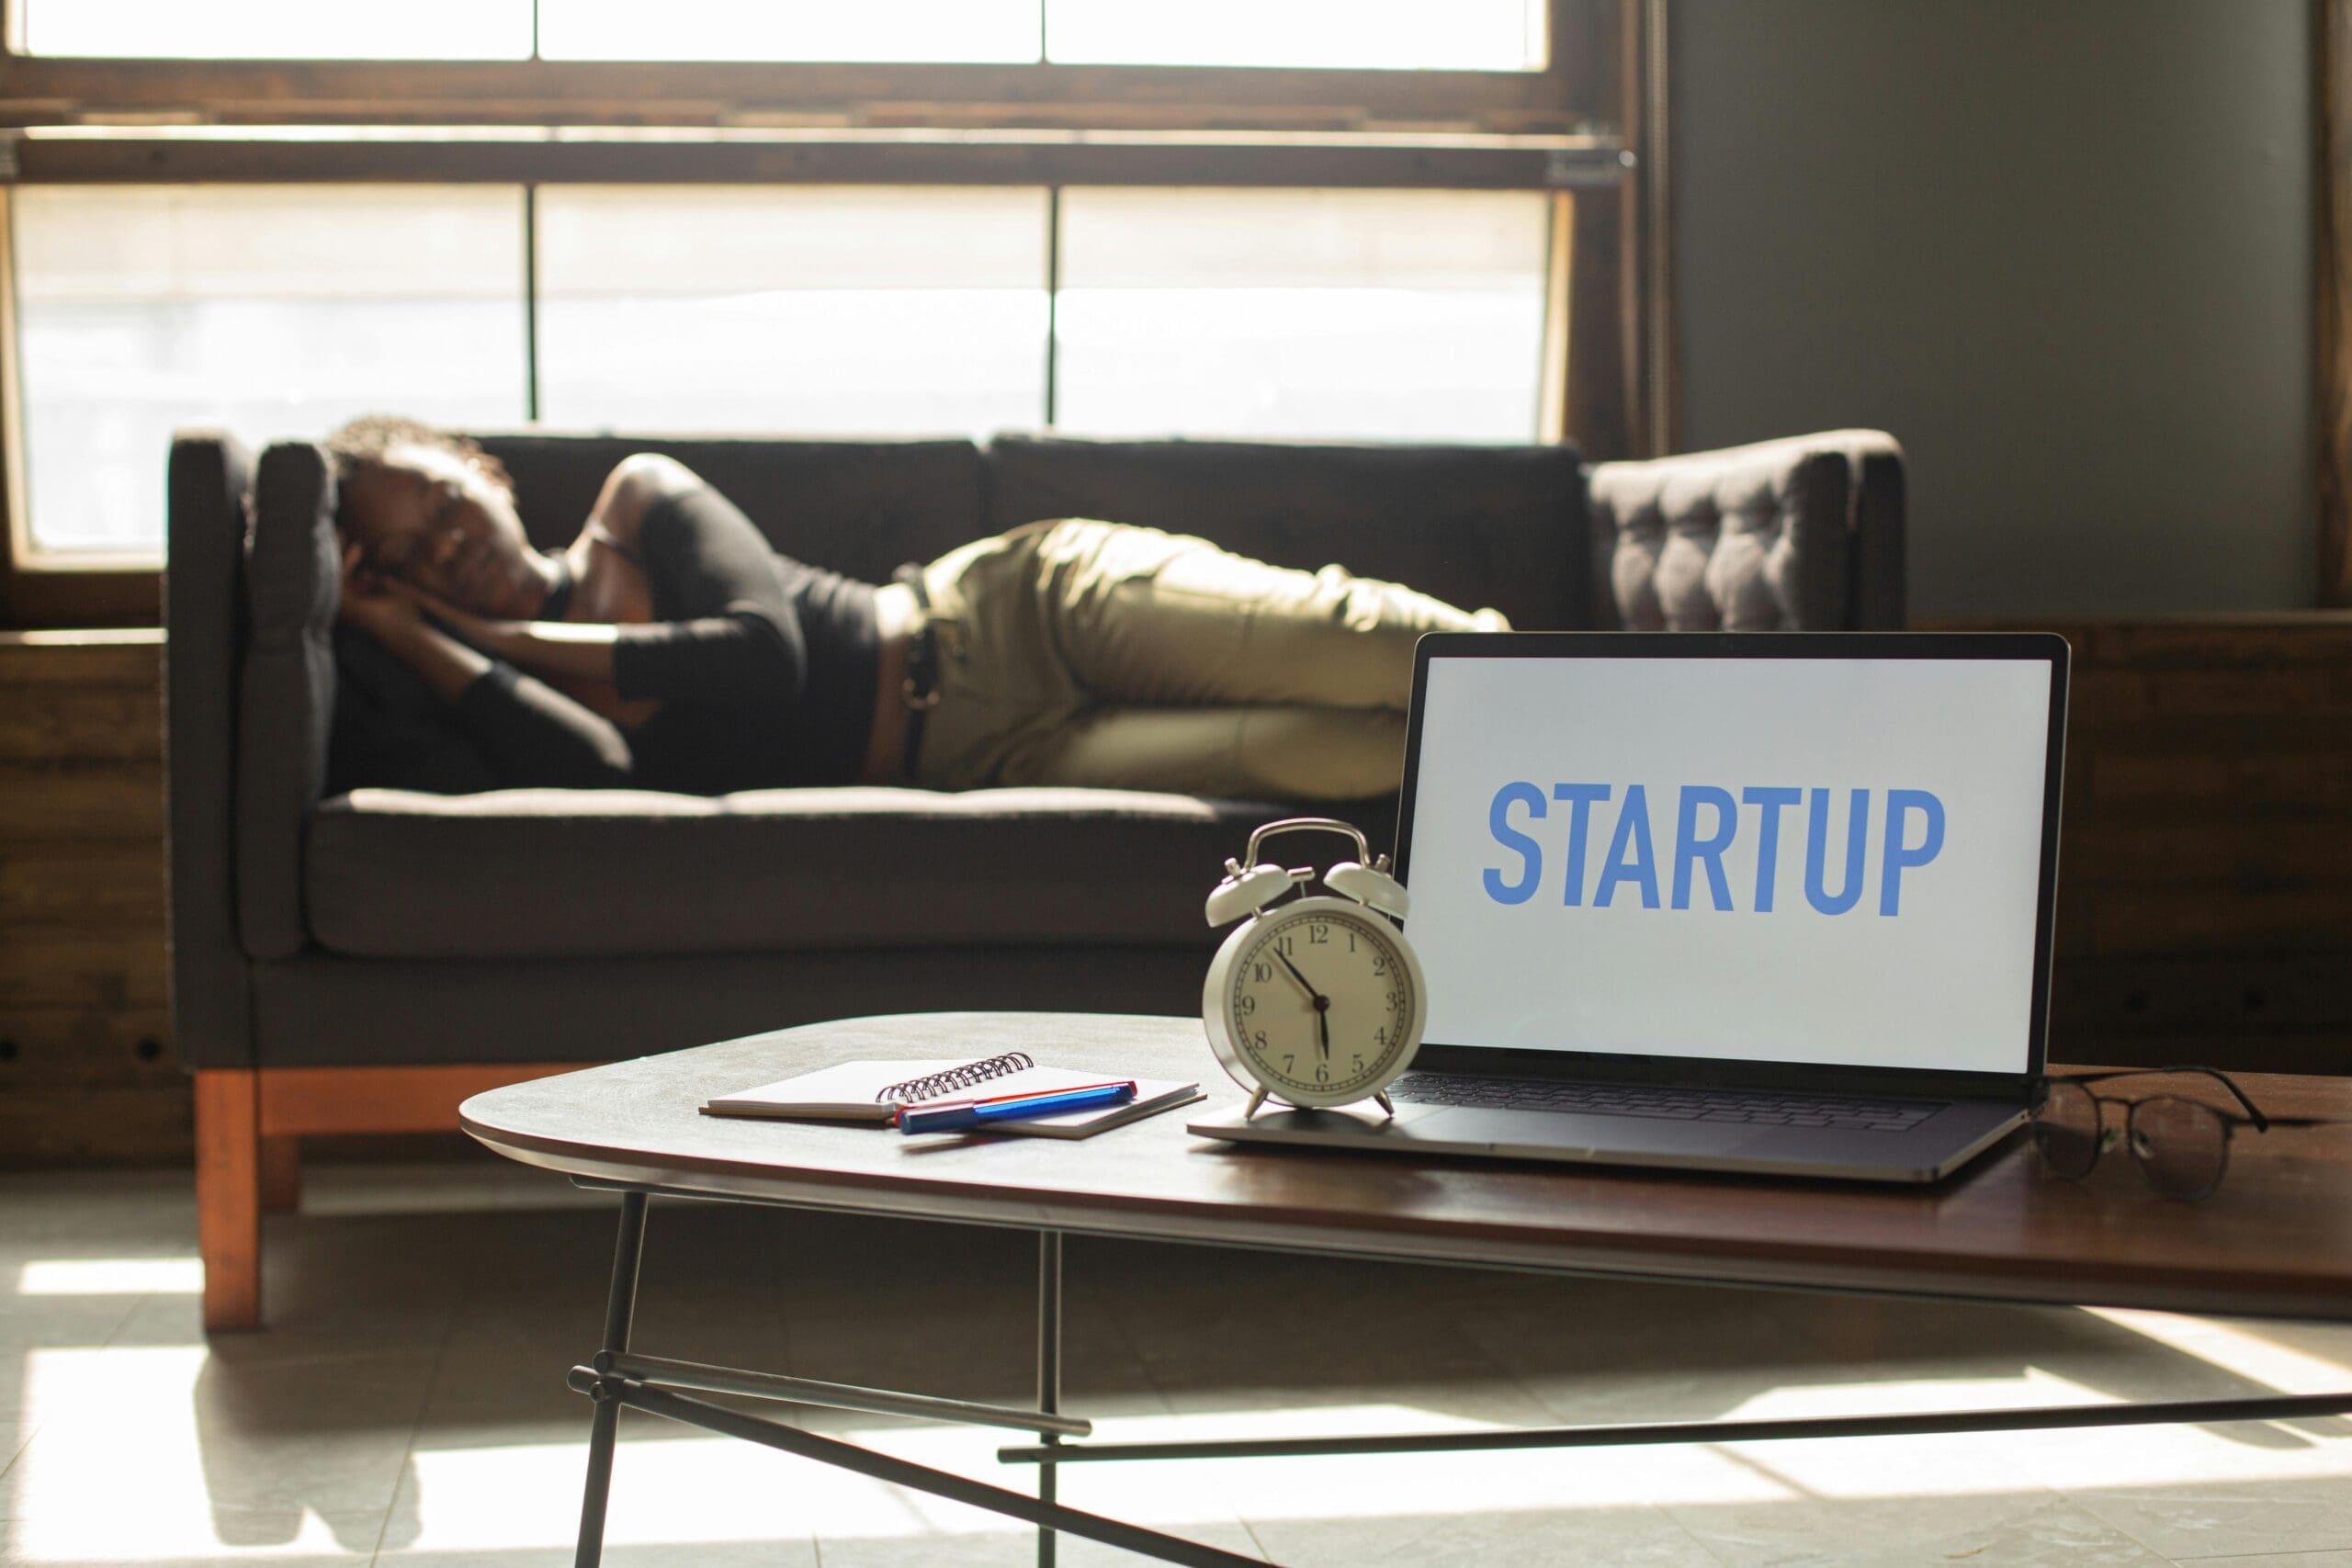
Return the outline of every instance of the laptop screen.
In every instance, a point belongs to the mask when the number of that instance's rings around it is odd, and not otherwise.
[[[1430,1045],[2016,1075],[2038,1068],[2054,829],[2064,645],[2056,638],[1872,636],[1738,637],[1558,634],[1424,639],[1398,859],[1412,897],[1407,931],[1425,967]]]

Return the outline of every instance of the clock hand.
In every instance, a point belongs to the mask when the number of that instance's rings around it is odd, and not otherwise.
[[[1277,960],[1307,992],[1319,1007],[1325,1005],[1326,1000],[1317,989],[1285,955],[1278,950],[1273,953]]]

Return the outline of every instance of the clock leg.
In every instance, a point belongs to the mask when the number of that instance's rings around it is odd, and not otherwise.
[[[1389,1119],[1394,1119],[1396,1113],[1393,1102],[1385,1090],[1375,1091],[1373,1098]]]
[[[1269,1091],[1261,1085],[1252,1094],[1245,1110],[1245,1122],[1252,1119],[1267,1100]]]

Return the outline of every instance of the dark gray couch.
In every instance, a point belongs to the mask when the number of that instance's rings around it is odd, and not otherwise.
[[[322,453],[306,442],[273,445],[254,461],[231,439],[194,433],[175,442],[170,470],[167,676],[175,1032],[182,1060],[197,1072],[209,1322],[251,1322],[259,1300],[237,1282],[258,1259],[252,1213],[303,1133],[453,1124],[454,1095],[537,1065],[610,1059],[832,1017],[949,1007],[1189,1012],[1214,939],[1198,910],[1222,863],[1277,806],[1129,792],[1015,789],[954,795],[881,787],[755,792],[708,800],[638,792],[345,790],[355,697],[334,658],[334,485]],[[1902,457],[1884,434],[1844,432],[1656,461],[1585,466],[1572,448],[1329,446],[1001,437],[993,442],[667,439],[530,434],[483,437],[514,476],[522,514],[543,545],[569,539],[614,462],[639,449],[672,453],[733,497],[785,551],[871,581],[970,538],[1041,517],[1098,516],[1203,534],[1240,551],[1309,569],[1331,560],[1472,606],[1493,604],[1521,628],[1874,628],[1903,622]],[[1394,807],[1371,802],[1352,816],[1384,840]]]

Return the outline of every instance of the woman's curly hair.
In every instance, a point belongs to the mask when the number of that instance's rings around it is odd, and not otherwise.
[[[386,462],[392,448],[415,446],[444,452],[473,467],[511,493],[513,483],[503,465],[472,440],[401,415],[368,414],[351,419],[325,437],[322,445],[333,462],[338,478],[358,464]]]

